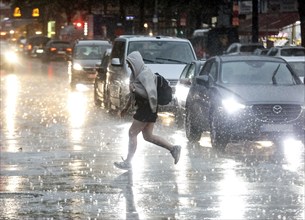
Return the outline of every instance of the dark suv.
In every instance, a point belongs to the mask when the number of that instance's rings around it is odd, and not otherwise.
[[[112,45],[110,42],[103,40],[81,40],[77,41],[73,48],[72,60],[71,63],[70,82],[71,88],[75,88],[76,84],[78,83],[93,84],[96,77],[96,65],[100,65],[102,56],[106,50],[112,47]]]
[[[305,123],[304,125],[305,115],[305,89],[304,85],[298,77],[292,70],[287,62],[284,59],[265,56],[247,56],[239,55],[231,56],[230,55],[213,57],[207,60],[199,74],[192,83],[186,102],[186,117],[185,126],[187,138],[191,141],[199,141],[203,131],[210,132],[212,146],[223,150],[229,141],[248,140],[253,141],[264,140],[270,140],[275,141],[288,135],[297,137],[304,141]]]

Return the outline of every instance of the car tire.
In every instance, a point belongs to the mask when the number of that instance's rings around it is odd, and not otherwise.
[[[198,142],[201,138],[201,137],[203,130],[201,127],[200,122],[201,120],[197,117],[201,115],[196,114],[194,110],[195,110],[197,105],[191,105],[193,106],[189,106],[186,111],[185,124],[186,135],[188,140],[192,142]]]
[[[219,129],[217,118],[217,115],[213,112],[210,118],[210,135],[212,147],[216,149],[223,150],[224,150],[229,141],[228,135],[227,135]]]

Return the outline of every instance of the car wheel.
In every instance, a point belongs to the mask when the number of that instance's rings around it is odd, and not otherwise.
[[[94,102],[96,106],[100,107],[102,103],[98,96],[97,91],[97,83],[95,80],[94,87]]]
[[[185,125],[186,135],[189,141],[196,142],[198,142],[201,138],[202,133],[203,129],[201,128],[200,121],[199,119],[200,115],[196,114],[195,110],[197,105],[192,105],[187,108],[186,112]]]
[[[211,116],[210,121],[210,135],[212,147],[216,149],[223,150],[224,150],[229,141],[229,139],[227,135],[219,129],[217,118],[217,116],[214,112]]]

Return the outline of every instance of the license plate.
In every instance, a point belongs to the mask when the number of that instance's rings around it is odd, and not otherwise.
[[[293,130],[293,126],[292,125],[282,124],[264,124],[266,125],[262,125],[261,130],[261,131],[266,132],[282,132],[289,131]]]
[[[65,54],[65,51],[58,51],[58,54]]]

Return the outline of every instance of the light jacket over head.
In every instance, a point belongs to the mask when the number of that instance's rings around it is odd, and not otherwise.
[[[133,51],[133,52],[129,54],[126,60],[128,61],[131,67],[132,71],[132,72],[130,76],[130,87],[132,87],[134,91],[131,91],[143,97],[148,99],[152,112],[156,113],[157,107],[157,84],[156,86],[157,80],[155,74],[146,66],[141,55],[138,51]]]

